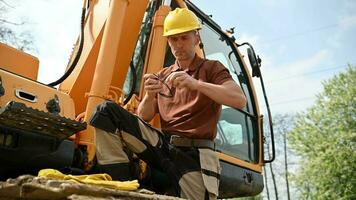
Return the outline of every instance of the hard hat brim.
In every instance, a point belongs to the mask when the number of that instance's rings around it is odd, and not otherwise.
[[[166,37],[169,36],[174,35],[187,32],[195,30],[200,30],[201,28],[201,26],[198,26],[194,27],[189,27],[185,28],[173,29],[169,31],[167,31],[162,35]]]

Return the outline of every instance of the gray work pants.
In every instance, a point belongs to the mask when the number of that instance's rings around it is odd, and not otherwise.
[[[209,199],[217,199],[218,192],[220,168],[219,161],[216,154],[213,150],[205,148],[185,147],[178,147],[171,145],[164,134],[150,125],[113,102],[107,101],[98,106],[90,120],[90,124],[96,128],[96,156],[99,164],[103,165],[129,162],[128,157],[123,149],[123,144],[141,159],[147,163],[149,167],[163,171],[169,178],[173,188],[173,195],[179,196],[183,198],[200,200]]]

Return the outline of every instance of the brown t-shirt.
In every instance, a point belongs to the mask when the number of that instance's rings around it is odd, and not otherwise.
[[[176,89],[177,88],[172,88],[173,97],[170,98],[157,93],[158,110],[160,114],[162,131],[169,134],[173,134],[196,139],[208,139],[212,140],[215,138],[217,130],[217,124],[221,111],[221,104],[217,103],[202,93],[197,91],[193,91],[186,88]],[[233,80],[227,69],[219,62],[200,58],[196,55],[192,63],[189,68],[185,70],[188,74],[198,80],[219,85],[229,80]],[[176,61],[176,63],[162,70],[159,74],[160,79],[164,80],[173,72],[181,70]],[[170,94],[167,87],[163,86],[163,94]],[[172,87],[169,83],[168,87]]]

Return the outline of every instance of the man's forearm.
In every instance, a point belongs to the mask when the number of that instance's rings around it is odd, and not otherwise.
[[[246,100],[245,96],[242,91],[236,84],[231,81],[227,82],[222,85],[217,85],[205,82],[199,81],[198,85],[197,90],[201,92],[210,98],[218,103],[236,108],[242,109],[246,104]]]
[[[148,121],[149,121],[153,118],[157,111],[157,100],[155,97],[151,97],[147,95],[145,95],[143,99],[139,105],[138,108],[137,112],[138,116],[142,118],[143,120]]]

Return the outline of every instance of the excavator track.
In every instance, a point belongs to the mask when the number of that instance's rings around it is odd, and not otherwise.
[[[42,111],[28,107],[25,104],[12,101],[11,100],[4,108],[0,109],[0,125],[5,127],[9,127],[27,132],[46,135],[54,137],[60,140],[63,140],[80,131],[86,129],[86,123],[77,122],[77,121],[63,117],[62,117],[57,114]]]

